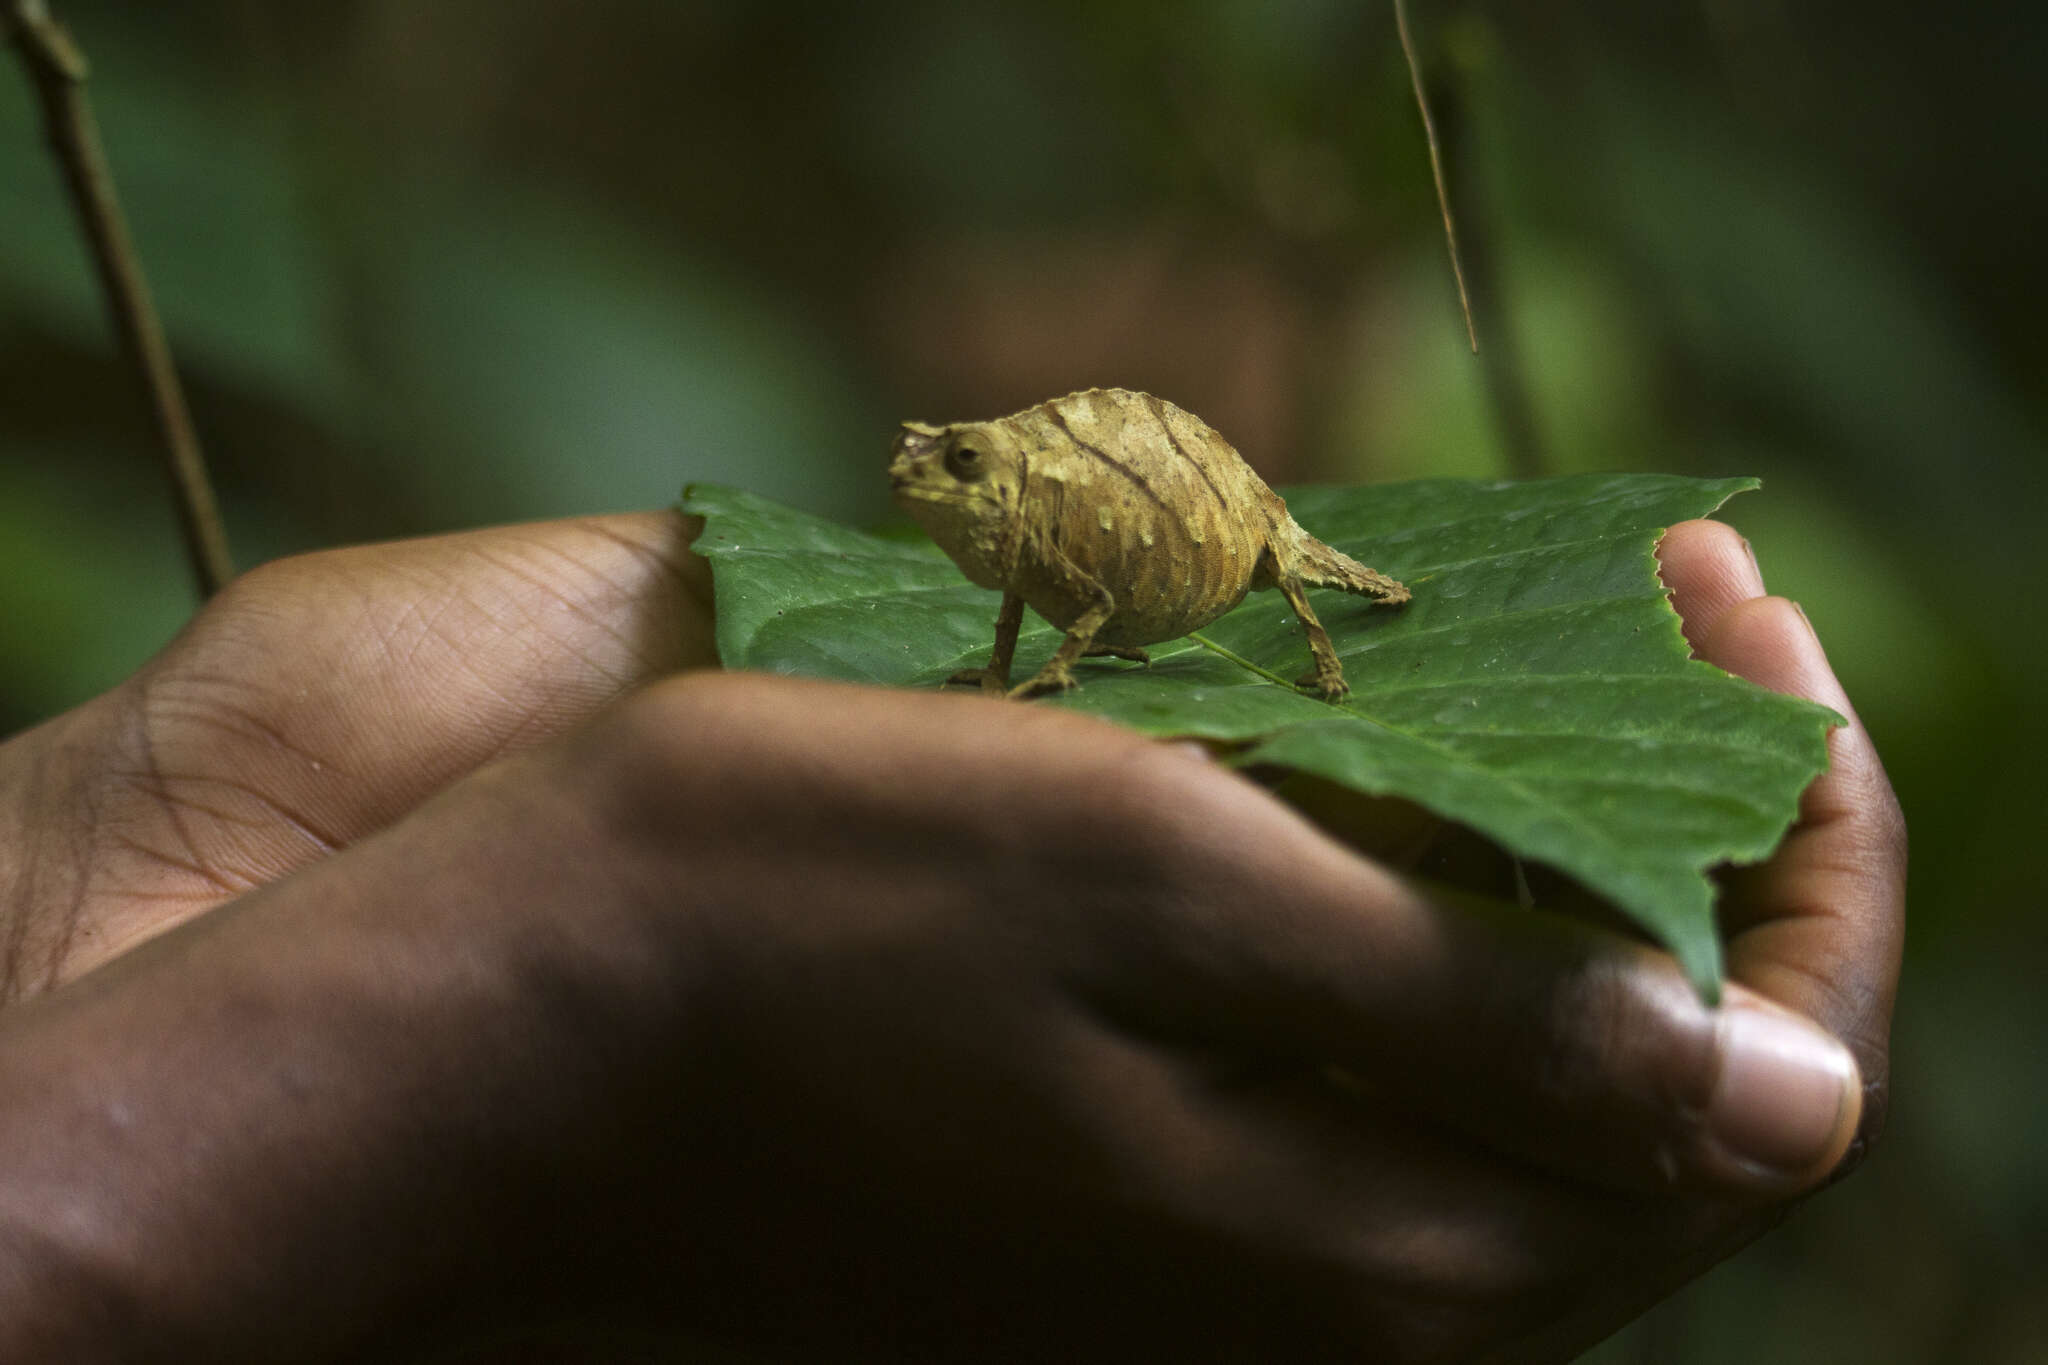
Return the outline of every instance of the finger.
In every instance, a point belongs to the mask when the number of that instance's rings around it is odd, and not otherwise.
[[[1663,1242],[1685,1231],[1633,1196],[1585,1189],[1457,1139],[1372,1095],[1338,1093],[1314,1076],[1292,1076],[1245,1085],[1182,1074],[1162,1086],[1118,1093],[1111,1118],[1129,1125],[1129,1145],[1114,1162],[1130,1171],[1126,1198],[1143,1220],[1120,1240],[1131,1247],[1153,1232],[1151,1257],[1211,1310],[1205,1337],[1242,1325],[1249,1336],[1214,1358],[1455,1360],[1563,1309],[1572,1292],[1628,1263],[1663,1254]],[[1296,1324],[1312,1338],[1293,1341],[1289,1328]]]
[[[527,747],[574,725],[644,680],[710,659],[698,591],[705,577],[679,514],[667,511],[538,523],[326,552],[278,562],[246,575],[151,677],[154,690],[205,688],[232,676],[239,709],[279,713],[286,722],[281,738],[359,779],[347,787],[388,793],[402,808],[501,751]]]
[[[1803,795],[1798,822],[1769,863],[1725,876],[1722,919],[1731,936],[1730,969],[1733,977],[1821,1022],[1851,1044],[1865,1079],[1863,1122],[1850,1165],[1882,1127],[1888,1099],[1888,1032],[1902,948],[1906,835],[1898,803],[1870,741],[1803,613],[1784,600],[1763,601],[1764,585],[1749,546],[1734,530],[1717,523],[1696,520],[1673,527],[1659,547],[1663,575],[1697,655],[1764,686],[1827,704],[1850,721],[1829,737],[1830,767]]]
[[[1841,1045],[1809,1021],[1738,985],[1717,1009],[1707,1008],[1665,955],[1585,925],[1516,909],[1428,898],[1336,845],[1254,789],[1222,772],[1184,775],[1163,824],[1181,828],[1180,847],[1133,848],[1132,857],[1169,857],[1190,880],[1184,898],[1203,912],[1167,923],[1141,951],[1174,967],[1199,989],[1176,998],[1170,976],[1152,1025],[1216,1044],[1271,1048],[1300,1064],[1334,1062],[1406,1110],[1455,1125],[1497,1148],[1600,1185],[1641,1190],[1691,1184],[1778,1195],[1816,1183],[1851,1142],[1860,1104],[1856,1065]]]
[[[1574,1188],[1358,1101],[1336,1103],[1308,1077],[1249,1088],[1228,1084],[1125,1040],[1111,1039],[1071,1057],[1065,1095],[1010,1092],[1011,1121],[965,1172],[949,1168],[930,1140],[895,1149],[877,1165],[792,1192],[781,1225],[754,1199],[734,1221],[750,1233],[719,1261],[720,1303],[803,1334],[785,1344],[794,1355],[846,1353],[850,1341],[893,1356],[947,1357],[1000,1320],[1008,1355],[1032,1359],[1456,1360],[1566,1309],[1586,1292],[1692,1245],[1701,1235],[1697,1209]],[[864,1250],[884,1249],[888,1275],[848,1277],[845,1242],[819,1243],[819,1227],[858,1226]],[[1034,1120],[1048,1110],[1064,1115],[1069,1130],[1046,1138]],[[1088,1157],[1063,1162],[1079,1126]],[[961,1116],[952,1113],[932,1131],[957,1134]],[[672,1303],[673,1274],[653,1286]],[[778,1193],[802,1182],[777,1171]],[[1026,1180],[1015,1161],[1029,1152]]]
[[[1147,1228],[1123,1229],[1114,1238],[1223,1319],[1198,1325],[1218,1358],[1461,1360],[1497,1348],[1514,1360],[1567,1359],[1700,1271],[1775,1222],[1774,1208],[1738,1198],[1653,1199],[1574,1184],[1511,1155],[1491,1153],[1392,1103],[1386,1093],[1300,1073],[1250,1077],[1213,1067],[1161,1068],[1155,1063],[1125,1069],[1099,1106],[1105,1126],[1124,1131],[1107,1165],[1127,1172],[1121,1204],[1181,1232],[1180,1243],[1139,1251]],[[1219,1283],[1197,1287],[1204,1265],[1175,1265],[1191,1240],[1221,1244],[1229,1252]],[[1265,1340],[1219,1350],[1218,1337],[1254,1293],[1263,1297],[1244,1318]],[[1282,1338],[1293,1323],[1314,1335],[1304,1343]],[[1540,1339],[1557,1343],[1539,1354],[1528,1344]]]
[[[1696,655],[1718,617],[1731,606],[1746,599],[1762,596],[1765,590],[1761,573],[1747,541],[1729,525],[1708,520],[1692,520],[1669,527],[1657,548],[1661,577],[1671,592],[1673,605],[1681,618],[1686,636]]]
[[[76,715],[100,735],[98,785],[83,796],[92,811],[92,899],[76,901],[50,981],[64,981],[244,889],[271,881],[389,824],[434,792],[499,754],[528,747],[572,727],[648,677],[712,659],[707,576],[677,512],[575,519],[323,552],[266,564],[234,581],[179,638],[136,677]]]
[[[1202,1055],[1230,1054],[1303,1072],[1336,1062],[1404,1112],[1455,1125],[1507,1153],[1608,1186],[1662,1189],[1681,1182],[1778,1193],[1816,1181],[1847,1143],[1856,1097],[1854,1066],[1840,1046],[1808,1024],[1737,988],[1727,1009],[1709,1011],[1666,956],[1560,918],[1431,900],[1344,848],[1235,773],[1098,722],[1044,708],[760,678],[724,677],[666,687],[634,704],[649,724],[624,750],[650,755],[644,799],[685,812],[699,839],[721,848],[767,837],[736,792],[755,783],[860,793],[855,806],[780,814],[762,877],[803,876],[796,849],[862,865],[903,860],[942,881],[966,866],[1011,869],[976,883],[980,919],[1002,925],[1011,953],[1046,952],[1053,979],[1117,1027]],[[712,772],[690,758],[705,743],[735,759]]]
[[[1858,1058],[1866,1085],[1864,1138],[1872,1138],[1882,1121],[1888,1080],[1888,1033],[1903,941],[1906,841],[1904,819],[1874,746],[1835,676],[1804,613],[1783,598],[1759,598],[1738,604],[1720,615],[1706,641],[1704,658],[1762,685],[1829,705],[1849,721],[1829,734],[1829,768],[1803,794],[1797,821],[1776,854],[1766,863],[1728,876],[1724,896],[1731,977],[1816,1020],[1847,1041]]]
[[[246,574],[143,675],[137,690],[153,766],[204,803],[234,805],[234,788],[248,788],[291,814],[303,830],[279,830],[276,819],[249,826],[271,843],[248,851],[241,873],[259,881],[295,866],[304,835],[339,845],[392,821],[427,795],[500,753],[525,748],[570,728],[648,678],[707,659],[708,631],[693,614],[702,563],[689,554],[682,519],[673,512],[576,519],[325,552],[281,561]]]

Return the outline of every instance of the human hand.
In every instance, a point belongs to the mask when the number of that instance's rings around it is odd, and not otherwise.
[[[821,1318],[841,1342],[851,1316],[897,1342],[921,1313],[957,1351],[975,1311],[1036,1328],[1044,1355],[1172,1349],[1207,1356],[1555,1359],[1575,1353],[1776,1222],[1793,1198],[1853,1163],[1883,1122],[1888,1028],[1903,913],[1904,826],[1873,750],[1798,609],[1768,597],[1744,542],[1726,527],[1700,521],[1675,528],[1663,547],[1666,576],[1700,655],[1763,683],[1831,704],[1852,722],[1831,738],[1831,771],[1804,795],[1800,822],[1769,863],[1728,877],[1730,987],[1722,1011],[1705,1011],[1667,958],[1593,929],[1406,894],[1368,864],[1339,856],[1246,788],[1178,773],[1119,820],[1099,812],[1082,827],[1123,830],[1104,864],[1171,893],[1174,910],[1096,1005],[1140,1050],[1092,1100],[1133,1169],[1156,1223],[1095,1225],[1100,1209],[1072,1214],[1112,1264],[1065,1244],[1054,1269],[1001,1243],[1030,1233],[1050,1196],[1035,1188],[985,1245],[958,1240],[910,1283],[968,1305],[956,1318],[859,1283],[862,1302]],[[891,1104],[862,1087],[827,1118],[778,1111],[740,1144],[753,1154],[774,1150],[774,1135],[902,1124],[854,1165],[888,1195],[853,1221],[897,1253],[945,1215],[973,1172],[1002,1183],[1019,1170],[1012,1125],[962,1138],[1021,1093],[1009,1068],[976,1062],[941,1074],[987,1077],[1002,1093],[968,1102],[921,1067]],[[891,965],[857,1009],[833,976],[740,1031],[776,1040],[738,1074],[776,1079],[764,1096],[837,1094],[805,1036],[866,1039],[903,1010],[893,987],[913,978]],[[864,1080],[934,1046],[912,1030],[867,1064],[828,1068]],[[857,1248],[819,1255],[804,1228],[766,1241],[778,1261],[805,1246],[829,1269]],[[1026,1111],[1068,1113],[1090,1102],[1078,1080]],[[1080,897],[1080,923],[1117,922],[1116,913]],[[930,1149],[935,1133],[954,1139],[957,1170]],[[806,1187],[811,1215],[847,1197]],[[1131,1264],[1150,1267],[1153,1295],[1131,1285]],[[902,1190],[921,1188],[939,1202],[902,1208]],[[1143,996],[1146,965],[1171,1004]],[[1850,1042],[1853,1061],[1805,1019]],[[808,1302],[786,1281],[782,1304]],[[1039,926],[1056,912],[1018,912]]]
[[[287,1260],[256,1280],[298,1307],[286,1338],[310,1356],[320,1304],[391,1317],[391,1275],[501,1304],[505,1279],[451,1272],[446,1247],[494,1247],[548,1290],[525,1298],[566,1312],[602,1287],[668,1326],[786,1344],[1064,1358],[1131,1347],[1452,1359],[1490,1348],[1529,1359],[1567,1308],[1597,1324],[1659,1279],[1750,1227],[1765,1206],[1720,1192],[1746,1176],[1710,1145],[1688,1091],[1712,1086],[1716,1027],[1659,957],[1589,932],[1431,905],[1226,772],[1067,715],[977,702],[733,678],[654,688],[570,741],[489,770],[366,844],[92,977],[4,1035],[15,1080],[64,1074],[74,1096],[122,1094],[139,1132],[208,1136],[224,1165],[187,1181],[129,1263],[224,1220],[240,1243],[281,1244],[336,1199],[389,1216],[349,1219],[322,1259],[354,1269],[317,1280]],[[151,1088],[121,1041],[170,1031],[208,1061],[223,1103],[209,1114]],[[262,1003],[278,1054],[177,1022],[223,992]],[[449,1155],[510,1149],[549,1195],[547,1216],[511,1217],[477,1193],[515,1194],[501,1161],[478,1173]],[[195,1322],[235,1278],[198,1255],[164,1295]],[[295,1136],[285,1161],[257,1161],[218,1131],[253,1112]],[[1810,1161],[1765,1182],[1778,1193],[1817,1178],[1849,1134],[1838,1122]],[[321,1102],[274,1114],[279,1070],[322,1079]],[[43,1154],[42,1200],[76,1187],[76,1151]],[[447,1216],[425,1248],[387,1245],[424,1208]],[[1372,1087],[1369,1103],[1323,1080],[1327,1064]],[[394,907],[425,923],[392,949]],[[398,1026],[427,1017],[431,1047]],[[379,1145],[396,1121],[416,1142]]]

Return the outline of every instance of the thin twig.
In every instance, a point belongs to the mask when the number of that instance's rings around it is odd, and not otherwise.
[[[88,239],[103,294],[117,334],[143,382],[163,446],[188,555],[202,596],[212,596],[234,573],[223,526],[188,410],[143,272],[124,221],[84,87],[89,68],[82,53],[42,0],[12,0],[6,24],[42,105],[47,135],[63,170],[80,223]]]
[[[1472,310],[1462,267],[1436,129],[1424,91],[1422,77],[1407,18],[1405,0],[1393,0],[1398,33],[1424,129],[1451,262],[1472,352],[1476,354],[1479,350]]]
[[[1527,380],[1522,341],[1505,317],[1502,253],[1497,249],[1502,219],[1491,211],[1485,180],[1475,171],[1473,120],[1463,82],[1454,82],[1439,88],[1435,108],[1441,142],[1446,150],[1448,180],[1461,208],[1461,247],[1472,292],[1474,315],[1487,314],[1490,340],[1478,359],[1484,384],[1491,403],[1508,472],[1512,477],[1531,479],[1552,471]]]

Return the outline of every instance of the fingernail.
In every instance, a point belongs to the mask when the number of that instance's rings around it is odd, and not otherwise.
[[[1818,644],[1818,635],[1802,604],[1796,601],[1790,603],[1799,616],[1809,635]]]
[[[1747,537],[1742,537],[1742,543],[1752,570],[1753,581],[1757,594],[1761,595],[1765,591],[1764,578],[1753,546]]]
[[[1204,761],[1211,761],[1213,756],[1207,747],[1195,741],[1176,741],[1171,744],[1171,748],[1192,758]]]
[[[1745,1164],[1788,1176],[1811,1172],[1840,1143],[1845,1120],[1858,1095],[1859,1073],[1851,1055],[1838,1041],[1802,1021],[1753,1009],[1730,1009],[1721,1016],[1722,1066],[1706,1110],[1709,1128],[1727,1152]]]

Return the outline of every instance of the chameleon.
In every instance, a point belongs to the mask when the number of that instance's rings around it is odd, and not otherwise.
[[[1305,595],[1307,586],[1332,587],[1394,606],[1410,599],[1403,584],[1352,559],[1301,529],[1278,497],[1223,437],[1195,415],[1148,393],[1100,388],[1079,391],[995,420],[946,424],[904,421],[895,439],[888,471],[893,496],[975,585],[1003,592],[988,666],[956,673],[946,681],[1022,699],[1076,687],[1074,664],[1085,656],[1111,656],[1150,663],[1143,646],[1184,637],[1233,609],[1253,590],[1277,588],[1305,629],[1314,667],[1296,684],[1334,701],[1350,691],[1334,648]],[[1011,665],[1025,604],[1066,634],[1054,655],[1027,682],[1010,688]]]

